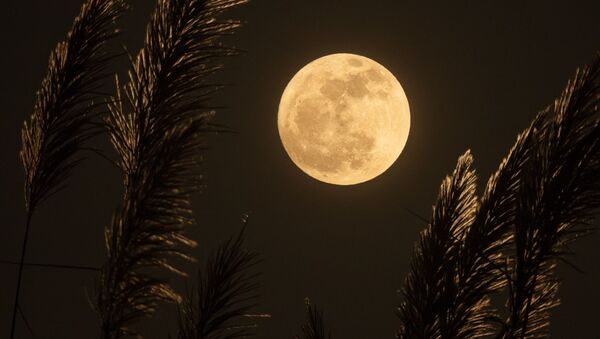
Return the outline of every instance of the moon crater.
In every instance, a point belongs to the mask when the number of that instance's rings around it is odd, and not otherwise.
[[[278,128],[283,145],[293,162],[307,174],[319,180],[329,183],[343,185],[355,184],[369,180],[382,173],[396,160],[403,148],[407,138],[410,122],[408,103],[402,87],[391,73],[374,61],[364,57],[350,54],[333,54],[313,61],[300,70],[292,79],[284,91],[279,107],[278,120]]]

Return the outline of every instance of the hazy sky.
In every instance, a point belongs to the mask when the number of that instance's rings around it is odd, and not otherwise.
[[[306,296],[325,309],[326,319],[339,339],[391,339],[399,324],[394,312],[410,260],[413,243],[424,225],[405,209],[428,217],[442,178],[452,170],[459,155],[472,148],[482,187],[516,137],[538,111],[552,102],[577,67],[591,60],[600,40],[600,1],[585,1],[431,2],[383,1],[257,0],[230,13],[248,24],[228,42],[247,51],[243,56],[227,61],[227,68],[216,79],[230,84],[213,102],[228,108],[219,112],[217,119],[240,133],[210,138],[206,164],[206,190],[193,201],[198,223],[188,233],[201,244],[194,252],[201,262],[208,250],[239,229],[241,214],[249,213],[249,246],[263,253],[262,300],[258,311],[271,313],[274,318],[261,324],[260,338],[289,338],[299,332]],[[358,53],[375,60],[394,73],[403,86],[411,106],[411,130],[406,148],[397,162],[384,175],[364,184],[346,187],[328,185],[307,177],[289,160],[278,138],[276,114],[280,96],[287,82],[303,65],[321,56],[338,52]],[[56,43],[63,39],[82,1],[22,0],[4,2],[0,11],[0,108],[0,218],[3,222],[0,235],[0,260],[17,260],[24,231],[23,172],[17,158],[21,123],[32,109],[34,96],[47,67],[47,56]],[[77,169],[67,189],[42,206],[33,223],[27,259],[31,262],[100,266],[104,259],[103,231],[120,199],[120,172],[91,153],[86,162]],[[95,273],[41,268],[27,268],[24,274],[22,306],[39,338],[96,338],[99,322],[86,301],[86,290],[93,295]],[[577,242],[575,262],[586,274],[564,267],[560,268],[562,305],[553,312],[552,334],[553,338],[589,338],[596,334],[598,307],[600,300],[600,252],[597,235]],[[154,1],[131,0],[132,9],[121,22],[124,32],[120,41],[136,54]],[[0,338],[8,337],[17,270],[14,266],[0,265]],[[148,339],[163,338],[174,327],[172,306],[166,306],[157,319],[142,323]],[[114,156],[103,137],[94,142]],[[113,69],[124,72],[125,57]],[[21,325],[19,338],[29,338]],[[183,288],[183,281],[176,278],[176,285]],[[192,273],[195,266],[185,265]]]

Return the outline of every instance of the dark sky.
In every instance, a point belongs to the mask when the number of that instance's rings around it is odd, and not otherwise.
[[[210,138],[205,169],[207,189],[193,201],[198,223],[188,233],[201,244],[193,253],[202,261],[207,251],[239,229],[241,214],[250,214],[249,246],[263,253],[261,310],[274,316],[262,324],[260,338],[288,338],[297,333],[304,311],[303,299],[307,296],[325,309],[326,317],[338,339],[392,338],[399,323],[393,312],[408,268],[413,244],[424,225],[405,210],[410,209],[428,218],[441,180],[454,166],[458,156],[471,147],[482,186],[522,130],[538,110],[552,102],[577,67],[591,60],[600,40],[600,1],[409,2],[396,0],[353,1],[259,0],[230,13],[248,23],[230,42],[248,51],[245,55],[227,61],[228,68],[219,74],[218,80],[234,84],[215,98],[215,104],[228,106],[216,119],[241,133]],[[411,130],[407,145],[399,160],[384,174],[364,184],[346,187],[328,185],[309,178],[293,165],[282,148],[276,128],[276,115],[281,92],[296,71],[312,60],[335,51],[360,54],[376,60],[395,74],[405,89],[411,108]],[[21,123],[32,109],[35,93],[46,70],[49,51],[63,38],[81,4],[81,0],[7,0],[0,10],[0,221],[0,260],[18,260],[24,225],[23,176],[18,157]],[[31,262],[100,266],[104,259],[103,231],[120,199],[120,172],[90,153],[86,162],[76,170],[67,189],[41,207],[34,221],[27,258]],[[98,322],[86,299],[86,290],[93,294],[95,273],[39,268],[26,268],[21,304],[39,338],[96,338]],[[560,291],[563,304],[553,312],[552,333],[553,338],[592,338],[597,332],[600,274],[600,253],[597,235],[577,242],[575,262],[586,274],[562,266],[559,272],[564,282]],[[120,22],[125,32],[119,41],[137,53],[154,1],[132,0],[133,10]],[[0,268],[0,338],[8,337],[17,269],[3,264]],[[164,338],[173,325],[173,307],[165,306],[157,319],[142,323],[148,338]],[[100,137],[94,144],[111,153],[106,141]],[[122,73],[126,60],[122,60],[113,68]],[[19,338],[29,338],[21,325]]]

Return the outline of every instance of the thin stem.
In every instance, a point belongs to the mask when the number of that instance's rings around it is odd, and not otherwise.
[[[34,263],[28,262],[23,264],[25,265],[23,266],[41,267],[50,268],[60,268],[69,269],[82,270],[93,271],[97,272],[100,271],[100,268],[94,267],[74,265],[55,264],[39,263]],[[6,260],[0,260],[0,264],[17,265],[21,264],[18,262],[10,261]]]
[[[35,333],[34,333],[32,328],[24,313],[24,312],[20,306],[18,306],[18,310],[27,328],[32,336],[35,337]]]
[[[535,273],[534,273],[532,285],[533,287],[529,289],[529,291],[526,305],[525,310],[524,318],[522,326],[521,339],[525,339],[525,334],[527,330],[527,326],[530,310],[532,299],[535,292],[536,283],[538,274],[538,269],[536,269]]]
[[[431,222],[416,212],[411,209],[405,207],[404,209],[410,214],[418,219],[427,225]]]
[[[21,254],[21,258],[19,264],[17,285],[13,310],[13,313],[11,327],[11,339],[14,339],[15,333],[16,323],[16,319],[18,311],[19,306],[18,306],[21,284],[25,257],[28,240],[30,227],[33,211],[31,208],[28,208],[27,216],[27,220],[25,226],[25,231],[22,248]]]

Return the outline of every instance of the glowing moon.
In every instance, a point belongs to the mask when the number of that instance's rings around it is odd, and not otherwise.
[[[352,185],[370,180],[386,171],[398,158],[406,143],[410,127],[410,115],[408,101],[402,87],[394,75],[381,65],[369,58],[352,54],[331,54],[313,61],[302,68],[290,81],[284,91],[280,102],[278,114],[278,129],[284,148],[294,163],[308,175],[323,182],[340,185]]]

